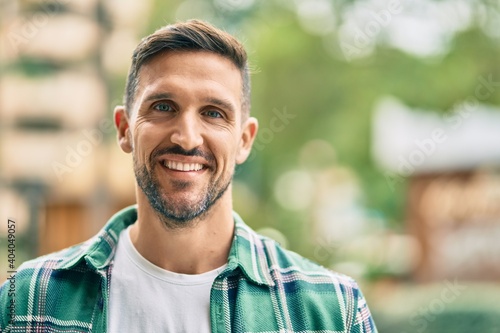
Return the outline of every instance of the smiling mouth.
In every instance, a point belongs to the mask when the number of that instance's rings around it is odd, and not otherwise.
[[[203,165],[198,163],[185,163],[166,160],[163,163],[164,166],[171,170],[187,172],[192,171],[199,171],[203,169]]]

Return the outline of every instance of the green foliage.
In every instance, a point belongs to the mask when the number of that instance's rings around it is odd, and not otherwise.
[[[302,145],[312,139],[323,139],[331,143],[335,149],[339,163],[353,168],[360,179],[364,191],[366,208],[381,212],[394,228],[403,221],[406,183],[398,184],[394,192],[389,187],[382,171],[374,165],[370,153],[371,120],[374,103],[383,95],[394,95],[410,107],[441,112],[449,111],[456,103],[474,94],[478,76],[492,74],[498,78],[499,71],[500,47],[475,27],[456,36],[448,53],[441,59],[421,59],[391,48],[379,46],[370,58],[351,62],[335,58],[326,51],[322,37],[312,36],[303,31],[293,13],[287,11],[273,12],[274,21],[268,22],[262,34],[252,45],[251,62],[260,70],[253,77],[253,106],[252,111],[262,124],[267,124],[274,108],[285,108],[297,118],[259,153],[259,157],[251,166],[261,165],[267,172],[252,180],[252,184],[259,183],[259,196],[264,203],[272,200],[272,189],[276,175],[297,166],[297,156]],[[277,216],[280,228],[288,237],[293,237],[287,230],[288,218]],[[500,94],[493,94],[484,103],[500,104]],[[260,28],[251,25],[253,30]]]

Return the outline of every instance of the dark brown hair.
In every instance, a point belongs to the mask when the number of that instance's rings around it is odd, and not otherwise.
[[[190,20],[185,22],[181,22],[163,27],[159,29],[152,34],[142,39],[134,51],[126,85],[124,100],[126,111],[130,113],[139,81],[139,72],[141,67],[155,56],[163,52],[182,51],[205,51],[212,52],[227,58],[240,70],[242,78],[242,105],[243,115],[248,115],[250,108],[250,78],[246,52],[242,44],[231,35],[205,22],[198,20]]]

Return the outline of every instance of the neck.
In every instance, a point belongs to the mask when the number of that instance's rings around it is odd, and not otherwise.
[[[165,226],[145,197],[138,196],[138,220],[131,228],[130,233],[131,241],[139,253],[146,259],[157,266],[173,272],[185,274],[200,274],[220,267],[226,263],[231,245],[234,231],[234,225],[232,211],[231,191],[230,187],[224,194],[211,208],[209,212],[193,225],[185,228],[170,229]]]

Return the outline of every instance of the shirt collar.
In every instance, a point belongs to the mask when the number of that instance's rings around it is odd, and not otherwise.
[[[268,258],[267,250],[262,237],[245,224],[239,215],[235,212],[233,212],[233,216],[235,223],[235,229],[234,236],[228,259],[228,265],[227,270],[233,269],[237,267],[240,267],[243,273],[248,279],[257,284],[272,286],[274,286],[274,283],[270,273],[270,269],[267,258]]]
[[[137,205],[132,205],[116,213],[98,234],[86,242],[80,245],[77,250],[61,260],[56,267],[56,269],[70,269],[85,261],[87,265],[96,270],[101,270],[106,268],[111,262],[114,256],[120,232],[132,224],[137,220]],[[235,224],[235,228],[233,241],[230,250],[226,272],[232,271],[238,267],[241,269],[246,278],[257,284],[264,285],[273,286],[274,283],[270,274],[270,268],[268,264],[266,249],[262,238],[243,222],[242,218],[237,213],[233,212],[233,216]]]
[[[113,216],[110,219],[101,231],[95,236],[84,243],[77,247],[77,251],[73,252],[68,256],[61,260],[55,269],[70,269],[85,261],[89,267],[98,270],[106,268],[111,262],[114,256],[120,232],[132,224],[137,220],[137,205],[132,205],[118,212]]]

